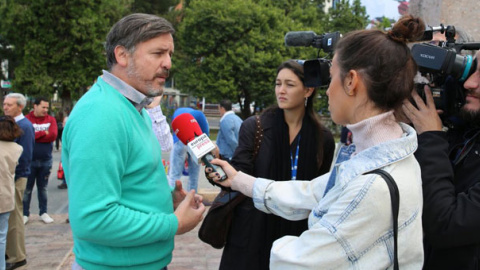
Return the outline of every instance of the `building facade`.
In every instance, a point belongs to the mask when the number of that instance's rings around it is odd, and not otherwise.
[[[475,41],[480,42],[480,24],[476,18],[477,14],[480,9],[480,0],[409,0],[409,12],[424,19],[427,25],[434,26],[439,26],[441,23],[445,25],[451,25],[462,28],[474,37]]]

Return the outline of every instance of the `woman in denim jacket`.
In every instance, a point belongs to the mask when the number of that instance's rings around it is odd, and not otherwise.
[[[401,269],[421,269],[423,262],[422,231],[421,217],[422,213],[422,197],[420,168],[413,155],[417,147],[417,141],[414,129],[405,124],[396,122],[393,112],[410,94],[417,67],[405,42],[414,41],[423,34],[424,24],[422,20],[408,15],[400,19],[387,34],[378,30],[363,30],[350,33],[338,42],[330,70],[331,82],[327,92],[332,120],[339,125],[345,125],[351,130],[354,140],[350,146],[352,154],[349,159],[335,165],[332,171],[311,181],[297,181],[279,182],[253,177],[241,172],[237,172],[224,161],[216,160],[211,162],[222,166],[229,177],[226,181],[219,183],[252,197],[256,208],[294,221],[308,217],[309,229],[299,236],[285,236],[274,242],[271,252],[270,269],[393,269],[393,222],[390,196],[388,186],[378,174],[366,174],[379,168],[391,174],[399,189],[400,197],[400,208],[398,220],[398,261]],[[217,181],[218,176],[211,172],[210,177]]]

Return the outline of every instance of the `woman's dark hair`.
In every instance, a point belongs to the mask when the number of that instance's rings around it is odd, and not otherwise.
[[[13,117],[9,116],[0,116],[0,140],[5,141],[13,141],[17,138],[20,137],[23,133],[22,129],[21,129],[15,121]]]
[[[396,22],[391,30],[385,33],[379,30],[362,30],[350,32],[337,43],[335,51],[340,70],[342,83],[350,70],[355,70],[361,74],[368,91],[368,96],[380,109],[387,110],[394,109],[401,105],[402,101],[410,96],[411,92],[414,87],[414,77],[417,71],[417,66],[406,43],[418,40],[423,34],[425,27],[424,22],[419,18],[414,17],[410,15],[405,15]]]
[[[314,88],[311,96],[307,100],[307,105],[305,109],[305,115],[312,120],[315,125],[315,132],[318,139],[316,149],[317,147],[317,160],[318,168],[320,168],[323,162],[323,126],[320,119],[319,115],[314,111],[313,101],[316,95],[316,88]],[[288,60],[280,64],[280,65],[277,69],[277,74],[284,69],[288,69],[292,71],[301,81],[304,86],[304,82],[305,84],[304,77],[304,66],[295,60]]]

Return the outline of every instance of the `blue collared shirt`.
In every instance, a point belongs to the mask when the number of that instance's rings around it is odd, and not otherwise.
[[[117,90],[133,104],[136,109],[140,112],[144,107],[152,102],[152,98],[146,96],[142,93],[134,88],[111,73],[103,69],[103,80]]]

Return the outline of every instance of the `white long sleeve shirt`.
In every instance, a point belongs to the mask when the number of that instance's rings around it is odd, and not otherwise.
[[[162,152],[168,152],[172,150],[173,144],[173,138],[171,133],[169,124],[167,122],[166,118],[163,114],[160,106],[155,107],[146,109],[152,121],[152,128],[160,144]]]

